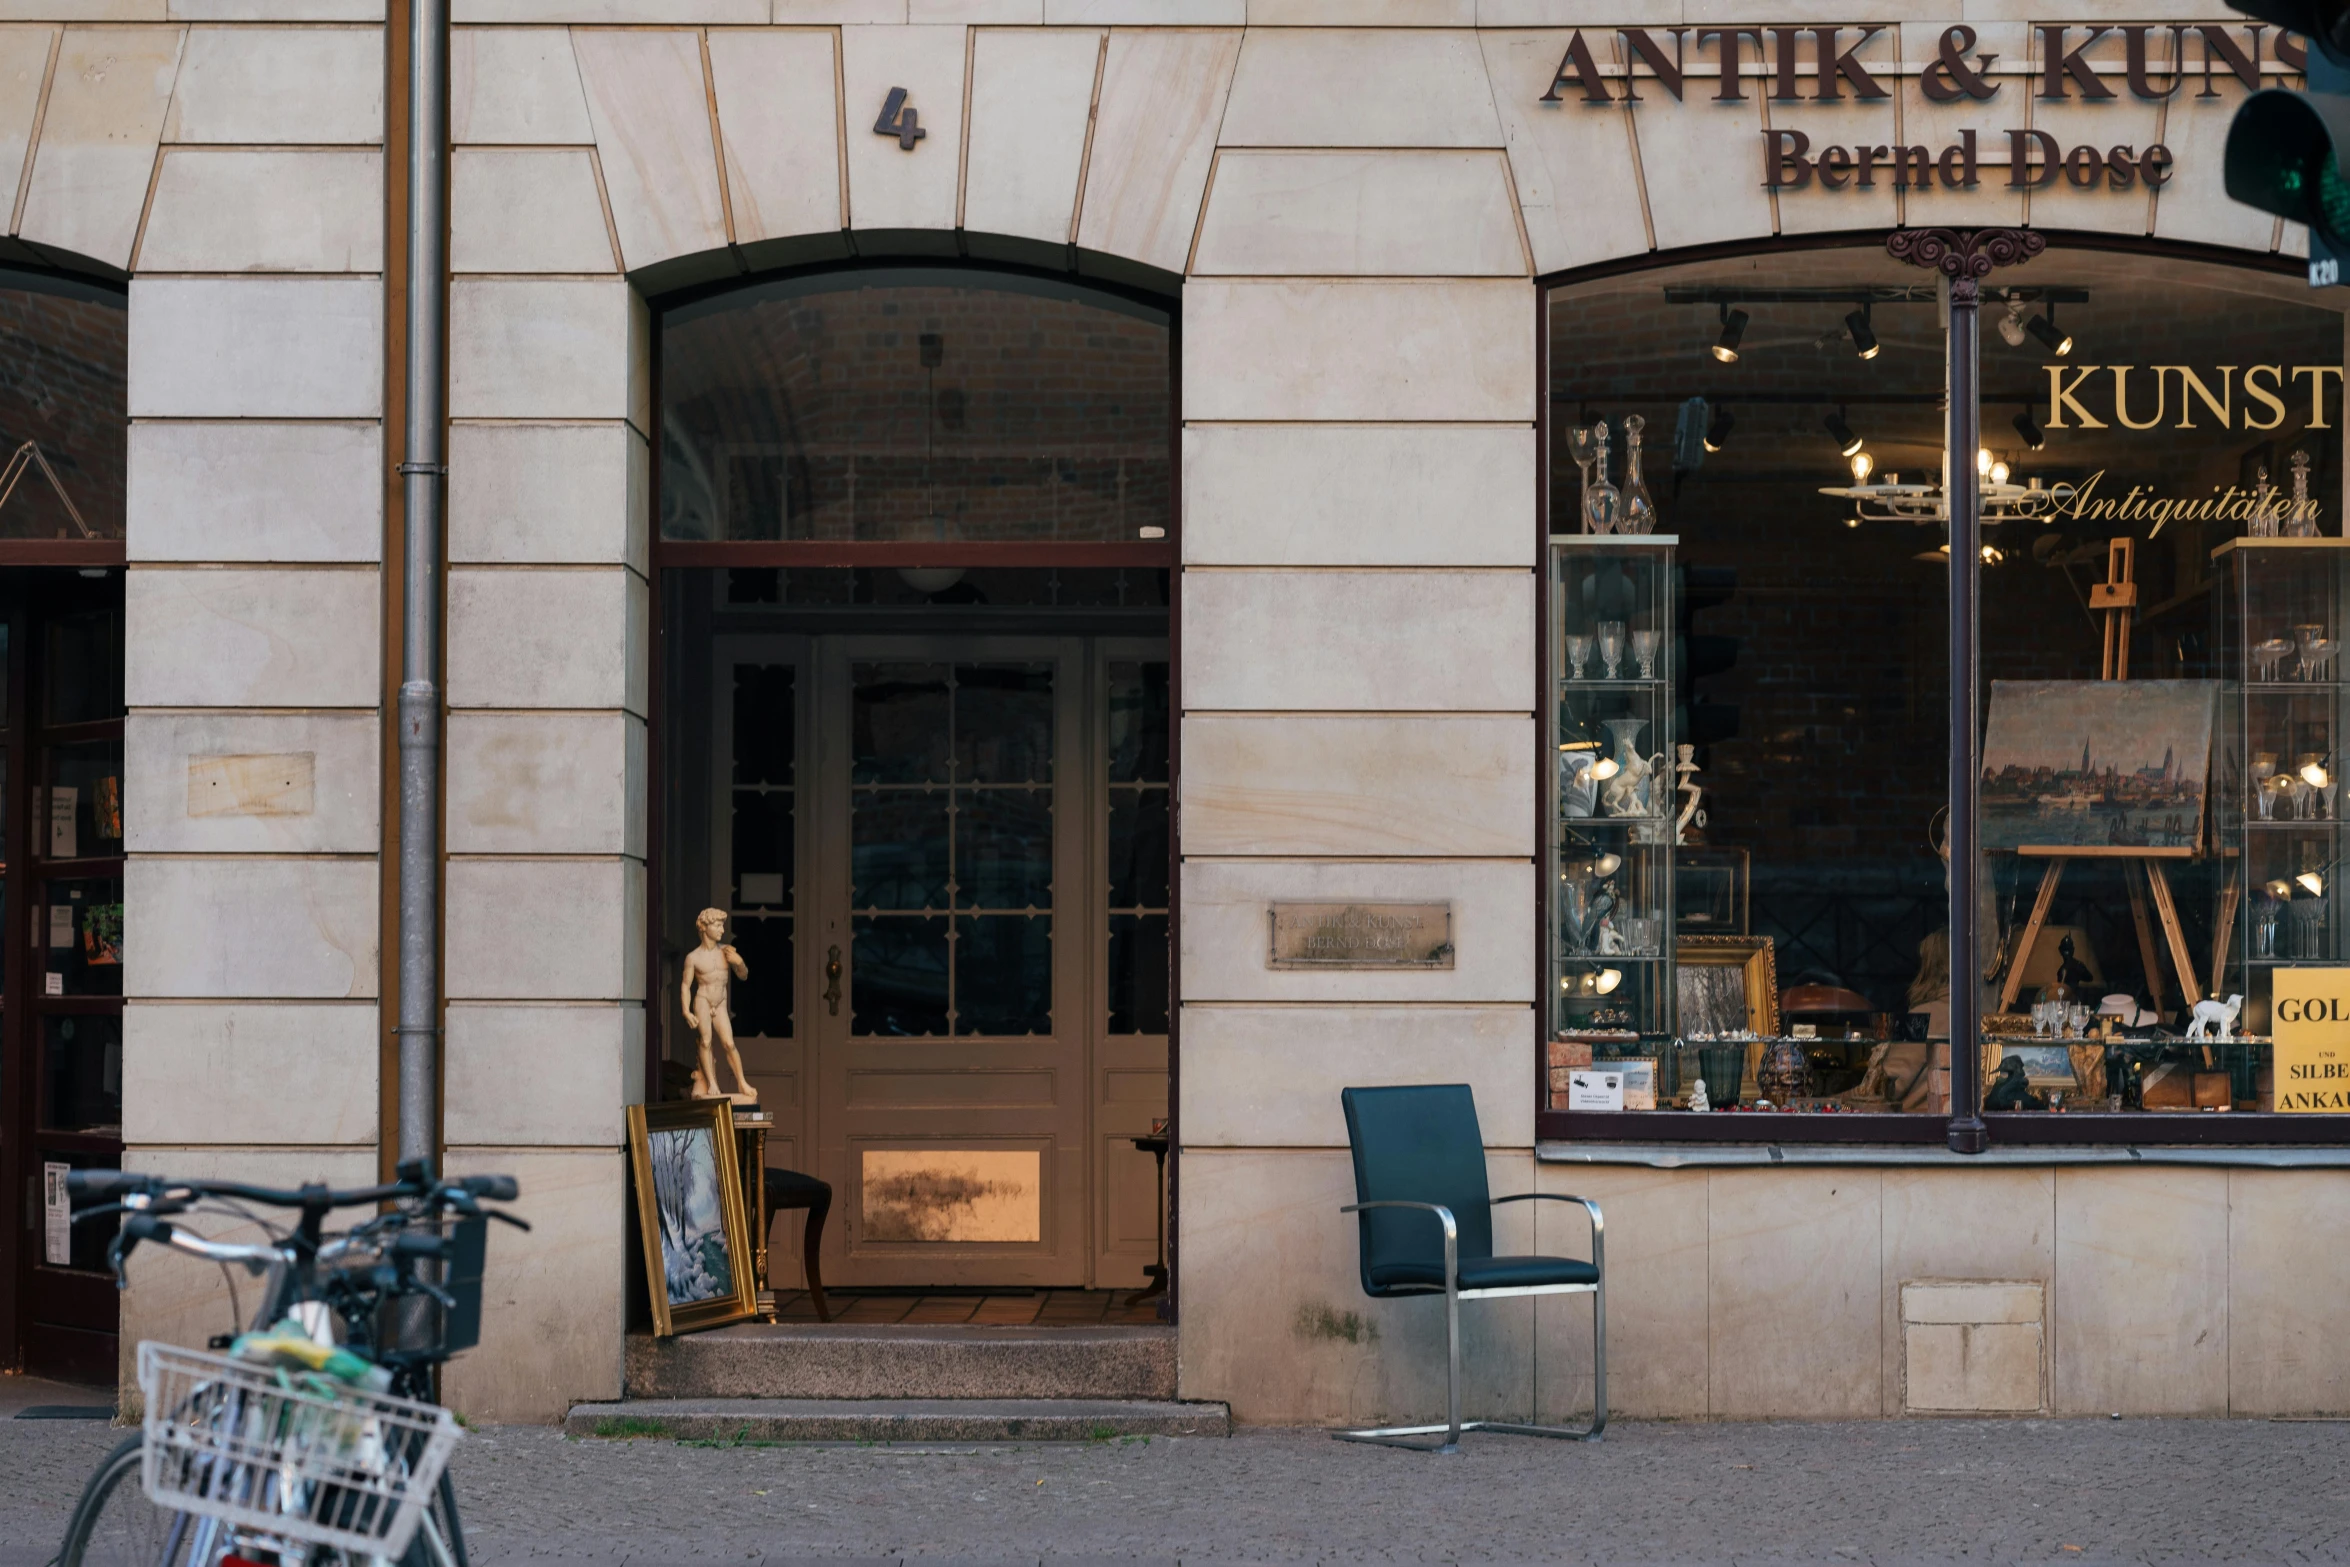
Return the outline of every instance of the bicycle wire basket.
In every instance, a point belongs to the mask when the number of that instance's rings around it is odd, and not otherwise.
[[[142,1480],[147,1495],[160,1507],[213,1518],[271,1536],[341,1549],[357,1555],[399,1558],[409,1545],[460,1432],[453,1414],[438,1406],[351,1387],[316,1374],[147,1342],[139,1345],[138,1374],[145,1405]]]

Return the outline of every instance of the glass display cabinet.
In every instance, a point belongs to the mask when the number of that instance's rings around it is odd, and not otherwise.
[[[1587,1036],[1636,1042],[1669,1038],[1673,1028],[1675,930],[1672,857],[1678,795],[1674,725],[1673,535],[1554,536],[1549,545],[1548,606],[1551,738],[1555,762],[1548,782],[1549,972],[1550,1037]]]
[[[2344,828],[2343,745],[2350,728],[2350,690],[2340,658],[2346,605],[2350,605],[2350,539],[2316,537],[2248,537],[2226,541],[2213,554],[2225,579],[2214,601],[2214,636],[2225,686],[2213,768],[2213,826],[2223,858],[2233,860],[2223,874],[2216,923],[2223,946],[2210,977],[2220,999],[2240,992],[2245,998],[2237,1029],[2256,1035],[2269,1033],[2271,991],[2277,969],[2350,962],[2335,884],[2350,850]]]

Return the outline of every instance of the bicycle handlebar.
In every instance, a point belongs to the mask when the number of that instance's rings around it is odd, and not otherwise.
[[[217,1197],[278,1207],[321,1211],[371,1205],[394,1199],[428,1197],[441,1188],[429,1180],[402,1180],[387,1184],[340,1190],[314,1185],[289,1190],[268,1188],[239,1182],[176,1179],[116,1170],[73,1170],[66,1174],[66,1190],[75,1207],[137,1195],[194,1198]],[[507,1202],[518,1196],[518,1184],[512,1176],[480,1175],[448,1182],[444,1185],[474,1197]]]

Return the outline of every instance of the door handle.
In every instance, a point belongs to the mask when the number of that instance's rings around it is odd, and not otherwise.
[[[840,981],[842,970],[840,946],[836,945],[830,947],[825,967],[826,985],[823,995],[831,1016],[838,1017],[841,994]]]

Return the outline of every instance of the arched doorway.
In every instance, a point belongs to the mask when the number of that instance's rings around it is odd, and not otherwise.
[[[1138,1148],[1168,1117],[1171,874],[1174,329],[1164,303],[1005,270],[880,268],[782,279],[660,310],[657,840],[649,1099],[680,1092],[697,1050],[677,998],[700,910],[723,908],[750,977],[736,987],[736,1026],[747,1076],[774,1117],[768,1163],[819,1176],[836,1193],[822,1258],[827,1284],[900,1288],[1137,1287],[1158,1258],[1159,1165]]]

